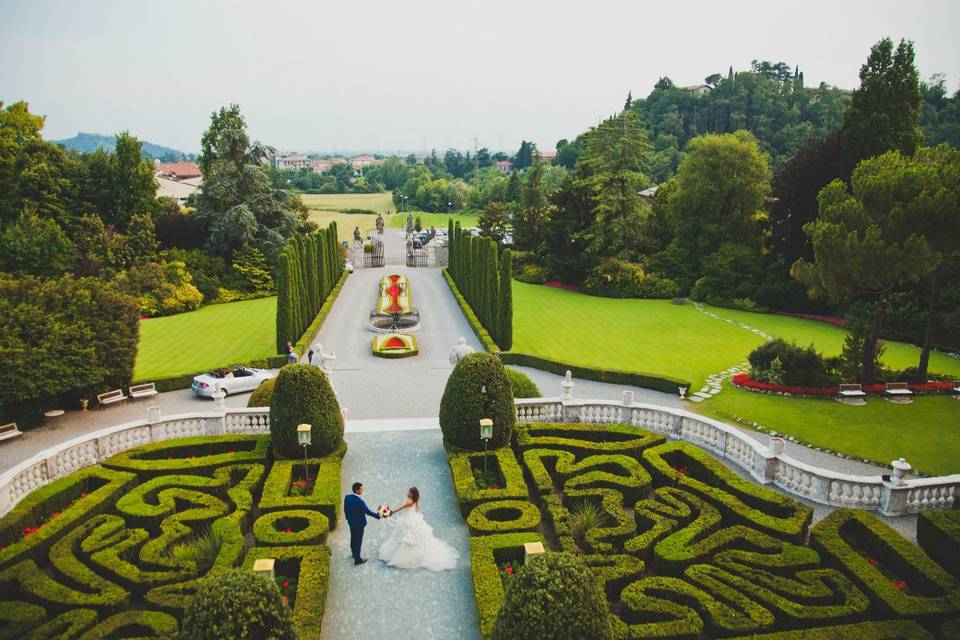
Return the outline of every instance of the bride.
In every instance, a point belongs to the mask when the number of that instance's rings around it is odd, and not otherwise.
[[[410,487],[403,505],[393,510],[390,519],[396,522],[390,537],[379,548],[379,558],[389,566],[406,569],[424,568],[433,571],[451,570],[456,566],[459,554],[453,547],[434,537],[432,529],[425,521],[420,511],[419,499],[420,495],[417,487]]]

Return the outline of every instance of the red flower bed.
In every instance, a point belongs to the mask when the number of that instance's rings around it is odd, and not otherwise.
[[[732,377],[731,381],[733,385],[747,390],[760,392],[802,396],[829,397],[837,396],[840,387],[813,387],[782,385],[764,382],[753,379],[745,372]],[[949,392],[956,383],[940,381],[929,381],[924,383],[908,383],[908,389],[915,393],[924,394]],[[862,389],[866,394],[882,395],[885,390],[885,384],[862,385]]]
[[[575,292],[579,292],[579,288],[577,286],[568,284],[564,284],[558,281],[551,281],[543,283],[546,286],[563,289]]]
[[[823,322],[840,327],[845,327],[845,319],[837,317],[803,313],[796,313],[780,311],[776,313],[783,316],[794,317]]]

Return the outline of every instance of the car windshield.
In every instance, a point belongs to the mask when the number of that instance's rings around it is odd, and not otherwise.
[[[235,377],[245,377],[252,376],[253,372],[243,368],[236,368],[234,372]]]

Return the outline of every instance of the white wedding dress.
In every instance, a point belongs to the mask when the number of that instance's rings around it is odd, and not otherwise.
[[[440,571],[452,569],[456,566],[459,556],[457,550],[433,535],[432,529],[425,521],[417,505],[403,510],[387,519],[387,525],[393,527],[390,537],[379,547],[379,558],[389,566],[404,569],[427,569],[431,571]]]

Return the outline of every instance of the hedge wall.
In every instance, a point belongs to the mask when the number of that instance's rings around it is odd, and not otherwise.
[[[276,344],[278,353],[286,355],[288,342],[298,342],[317,315],[343,273],[343,263],[337,243],[336,222],[331,222],[327,228],[305,236],[297,236],[287,244],[278,257],[275,281],[278,295],[276,325]]]
[[[470,307],[479,323],[499,348],[506,350],[512,346],[512,287],[510,249],[499,252],[497,242],[490,238],[473,236],[462,231],[457,223],[449,237],[449,266],[447,270],[466,304]]]
[[[516,352],[504,352],[499,355],[505,364],[532,367],[562,376],[568,369],[575,378],[599,381],[613,384],[634,386],[656,390],[675,395],[680,387],[690,388],[690,382],[685,380],[661,375],[612,369],[593,368],[559,362],[538,356]]]
[[[932,510],[919,513],[917,523],[917,542],[926,552],[932,558],[955,577],[960,579],[960,511],[954,510]]]

